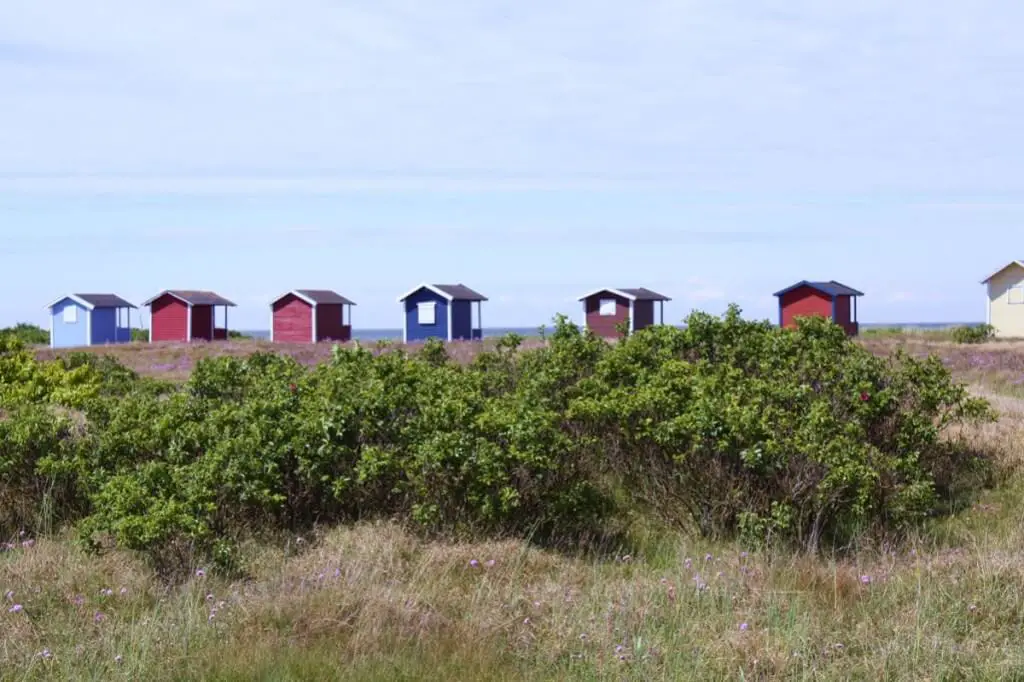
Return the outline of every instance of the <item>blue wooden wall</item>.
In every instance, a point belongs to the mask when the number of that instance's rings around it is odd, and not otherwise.
[[[51,344],[55,347],[76,347],[89,345],[87,331],[89,310],[69,298],[64,298],[52,307],[52,325]],[[76,309],[77,315],[76,321],[72,323],[64,322],[64,311],[67,307]]]
[[[421,288],[403,301],[407,333],[407,340],[411,342],[425,340],[429,338],[435,338],[446,341],[448,337],[448,300],[429,289]],[[420,325],[418,319],[418,303],[427,301],[436,301],[435,313],[435,325]]]

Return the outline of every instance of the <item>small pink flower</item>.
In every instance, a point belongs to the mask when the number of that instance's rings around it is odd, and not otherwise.
[[[861,392],[860,395],[860,399],[862,402],[866,402],[870,399],[870,395],[866,392]]]

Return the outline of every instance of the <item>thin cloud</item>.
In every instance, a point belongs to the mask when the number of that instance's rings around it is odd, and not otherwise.
[[[731,0],[625,4],[604,0],[484,8],[446,0],[427,4],[398,0],[344,3],[304,0],[286,6],[269,2],[111,0],[101,6],[58,0],[45,3],[7,3],[0,7],[0,44],[9,46],[0,66],[6,99],[0,118],[0,190],[10,192],[300,192],[384,188],[535,188],[670,187],[700,192],[727,189],[847,191],[996,188],[1021,190],[1019,160],[1024,152],[1015,113],[1024,107],[1014,68],[1024,54],[1017,32],[1024,10],[996,0],[833,3],[795,2],[780,11]],[[230,166],[247,172],[203,178],[201,173]]]

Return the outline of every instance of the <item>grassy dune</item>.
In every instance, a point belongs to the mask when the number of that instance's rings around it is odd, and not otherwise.
[[[1024,457],[1024,398],[1015,382],[1024,377],[1024,343],[966,347],[918,338],[864,339],[876,353],[890,352],[897,344],[914,353],[935,352],[1001,412],[1001,421],[969,432],[976,445],[1007,464],[1005,480],[971,509],[928,526],[914,541],[899,547],[863,547],[850,556],[812,557],[785,553],[744,554],[738,545],[709,543],[636,519],[636,548],[602,556],[558,554],[518,541],[460,544],[425,541],[387,523],[332,529],[304,538],[274,538],[245,548],[250,577],[232,582],[199,573],[184,585],[165,587],[130,553],[86,556],[61,536],[0,552],[0,592],[6,593],[0,617],[0,679],[408,680],[967,679],[1022,679],[1024,668],[1024,481],[1014,472]],[[174,378],[188,373],[181,359],[212,352],[245,353],[262,344],[218,343],[198,350],[170,347],[126,347],[116,354],[131,367]],[[286,348],[313,362],[330,352],[326,346]]]

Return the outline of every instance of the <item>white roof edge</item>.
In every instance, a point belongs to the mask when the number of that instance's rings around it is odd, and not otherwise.
[[[95,306],[74,294],[67,294],[58,298],[46,306],[45,309],[51,310],[58,303],[66,299],[70,299],[89,310],[94,310]]]
[[[313,300],[300,293],[298,290],[290,290],[275,298],[269,304],[271,307],[279,301],[289,295],[292,295],[309,304],[313,307],[317,307],[317,303]]]
[[[591,291],[578,299],[580,301],[585,300],[597,294],[604,292],[608,292],[632,301],[638,300],[636,296],[627,293],[613,288],[602,288]]]
[[[421,289],[425,288],[441,296],[447,300],[450,301],[454,300],[454,297],[448,293],[430,284],[422,283],[421,284],[413,288],[401,296],[396,300],[399,302],[403,302],[414,293]]]
[[[169,295],[174,298],[186,304],[188,306],[192,308],[193,304],[187,300],[177,295],[172,290],[165,290],[145,301],[140,305],[147,306],[165,295]]]
[[[986,283],[998,274],[1007,268],[1013,265],[1016,265],[1024,269],[1024,261],[1018,260],[1013,260],[998,269],[980,282],[982,284]]]

